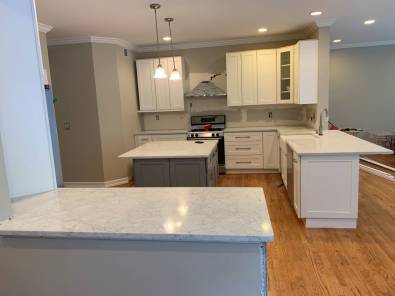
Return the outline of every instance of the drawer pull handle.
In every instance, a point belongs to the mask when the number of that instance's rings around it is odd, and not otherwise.
[[[248,139],[252,137],[248,136],[237,136],[234,138],[239,139]]]
[[[234,149],[239,150],[251,150],[251,147],[237,147]]]
[[[253,162],[249,161],[237,161],[236,164],[250,164]]]

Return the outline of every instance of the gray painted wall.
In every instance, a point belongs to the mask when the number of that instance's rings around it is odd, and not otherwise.
[[[65,182],[104,182],[124,178],[130,176],[131,168],[130,162],[125,159],[119,159],[118,156],[134,147],[133,133],[142,130],[137,112],[137,100],[135,80],[134,57],[129,51],[128,57],[124,55],[124,51],[119,45],[86,43],[70,45],[50,46],[49,51],[54,91],[59,100],[56,106],[61,152]],[[64,122],[70,122],[71,130],[65,130]]]
[[[9,193],[8,184],[6,173],[6,167],[4,161],[4,154],[2,146],[1,135],[0,136],[0,221],[9,218],[11,215],[11,202]]]
[[[355,127],[370,131],[378,130],[382,130],[395,132],[395,45],[389,46],[380,46],[360,48],[341,49],[331,50],[330,93],[330,120],[340,127]]]
[[[65,182],[99,182],[104,180],[100,132],[99,126],[98,109],[96,97],[96,88],[93,67],[92,45],[88,43],[84,44],[79,44],[55,46],[49,46],[49,56],[52,74],[52,78],[54,94],[58,99],[55,105],[64,179]],[[66,130],[64,126],[66,122],[70,123],[70,130]]]

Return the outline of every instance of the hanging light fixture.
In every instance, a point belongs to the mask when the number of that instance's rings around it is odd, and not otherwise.
[[[181,80],[181,76],[179,72],[177,70],[175,66],[174,50],[173,45],[173,40],[171,28],[171,22],[175,21],[174,20],[174,18],[169,17],[171,18],[167,18],[163,19],[167,22],[168,22],[169,31],[170,41],[170,47],[172,52],[173,68],[173,69],[170,76],[170,80]]]
[[[159,38],[158,33],[157,14],[157,9],[158,9],[162,6],[159,4],[150,4],[150,8],[154,10],[155,14],[155,24],[157,47],[158,60],[158,64],[155,70],[154,77],[156,79],[162,79],[167,78],[167,75],[165,69],[162,67],[161,62],[159,50]]]

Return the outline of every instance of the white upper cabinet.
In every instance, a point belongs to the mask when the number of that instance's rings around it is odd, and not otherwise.
[[[257,53],[257,103],[260,104],[276,104],[277,98],[277,49],[268,49],[266,50],[258,50]]]
[[[170,101],[170,96],[169,79],[167,78],[163,78],[165,79],[154,79],[155,87],[156,90],[157,108],[158,111],[166,111],[171,110]],[[165,70],[167,75],[169,78],[170,73],[168,70],[168,60],[165,58],[161,58],[160,62],[162,66]],[[155,58],[154,62],[154,65],[158,65],[159,60]]]
[[[181,80],[169,80],[170,105],[170,109],[173,110],[184,110],[184,86],[183,88],[184,83],[183,79]],[[175,57],[174,60],[175,66],[178,72],[180,73],[181,77],[183,77],[183,66],[181,57]],[[172,58],[168,58],[168,70],[167,72],[169,76],[173,70],[173,62]]]
[[[318,40],[302,40],[297,43],[294,48],[294,104],[316,104],[318,96]]]
[[[235,53],[226,53],[226,61],[227,83],[227,102],[228,106],[238,106],[242,105],[242,96],[241,73],[241,55],[240,51]]]
[[[154,61],[151,59],[146,59],[142,60],[136,60],[137,74],[138,85],[140,104],[140,111],[156,111],[156,96],[155,85],[153,76],[154,70]]]
[[[162,67],[164,68],[168,77],[164,79],[153,79],[155,69],[158,63],[158,59],[145,59],[136,61],[138,86],[139,93],[140,111],[151,112],[178,111],[184,111],[184,85],[182,57],[175,57],[176,68],[180,72],[182,79],[180,80],[170,80],[170,75],[173,68],[173,62],[171,57],[169,58],[160,58]]]
[[[277,92],[277,104],[288,104],[294,102],[293,89],[294,80],[293,73],[293,69],[294,63],[293,59],[294,51],[294,46],[289,46],[277,49],[277,75],[278,79]]]
[[[241,53],[241,71],[242,101],[242,105],[257,105],[257,51],[246,51]]]

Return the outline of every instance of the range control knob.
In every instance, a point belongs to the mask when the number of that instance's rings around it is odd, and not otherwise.
[[[197,133],[195,133],[195,137],[198,137],[200,135]]]
[[[219,137],[220,136],[219,133],[216,133],[216,136]]]
[[[211,137],[215,137],[215,133],[210,134],[213,136]]]

